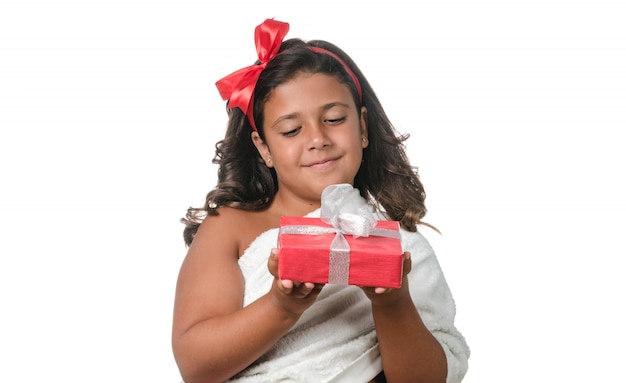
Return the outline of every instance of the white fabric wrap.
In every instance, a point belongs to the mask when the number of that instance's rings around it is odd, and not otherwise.
[[[243,383],[288,382],[302,382],[365,383],[375,377],[382,369],[370,303],[358,286],[326,285],[313,305],[304,313],[296,324],[264,355],[229,381]],[[466,373],[469,350],[463,337],[454,325],[455,304],[438,262],[432,249],[425,238],[418,232],[408,232],[401,229],[401,234],[403,250],[411,252],[412,270],[408,277],[411,296],[425,324],[441,344],[447,356],[448,372],[447,383],[460,382]],[[271,250],[277,243],[278,229],[271,229],[256,238],[238,261],[245,281],[244,306],[248,305],[269,291],[273,280],[267,269],[267,260]],[[307,216],[320,217],[319,208]],[[375,219],[387,219],[382,214]]]

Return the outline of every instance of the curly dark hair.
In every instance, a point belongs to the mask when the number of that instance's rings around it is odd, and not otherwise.
[[[330,74],[349,87],[359,112],[362,106],[367,107],[367,121],[369,144],[364,151],[362,164],[354,180],[354,186],[359,189],[362,196],[379,209],[385,211],[389,219],[398,221],[405,230],[414,231],[426,213],[424,189],[417,173],[417,168],[410,165],[407,157],[404,142],[409,138],[408,134],[400,135],[392,125],[374,91],[358,67],[348,55],[335,45],[321,40],[304,41],[300,39],[290,39],[283,42],[278,55],[271,60],[261,74],[254,90],[253,118],[263,140],[263,107],[274,89],[299,73]],[[190,245],[201,222],[206,215],[217,215],[217,207],[224,206],[251,211],[266,209],[270,204],[278,189],[275,170],[265,165],[251,138],[252,127],[244,113],[238,108],[227,109],[229,119],[225,137],[217,143],[213,163],[219,165],[217,185],[207,195],[205,205],[201,208],[189,208],[185,218],[180,219],[185,225],[183,236],[186,244]],[[320,47],[335,54],[348,65],[359,80],[362,91],[362,99],[360,99],[354,82],[341,63],[330,55],[313,51],[307,46]]]

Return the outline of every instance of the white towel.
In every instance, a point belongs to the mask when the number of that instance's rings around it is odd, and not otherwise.
[[[367,382],[375,377],[382,369],[372,315],[370,302],[360,288],[353,286],[326,285],[313,305],[304,313],[296,324],[264,355],[250,366],[232,378],[229,382],[253,383],[258,382]],[[455,306],[447,284],[431,247],[422,235],[401,230],[403,249],[411,252],[413,265],[409,276],[411,295],[425,324],[442,345],[448,360],[448,383],[460,382],[466,372],[469,350],[462,336],[454,326]],[[244,307],[269,291],[273,278],[267,270],[267,262],[271,248],[277,246],[278,229],[272,229],[261,234],[244,253],[239,262],[245,281]],[[308,215],[319,216],[319,209]]]

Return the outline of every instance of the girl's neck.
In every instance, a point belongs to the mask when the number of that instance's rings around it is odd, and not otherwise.
[[[271,206],[271,209],[278,214],[284,216],[302,216],[306,215],[320,207],[320,201],[310,201],[301,199],[291,195],[287,196],[279,191],[275,196]]]

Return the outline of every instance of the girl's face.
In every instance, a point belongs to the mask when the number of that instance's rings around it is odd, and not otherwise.
[[[252,138],[267,166],[275,168],[278,181],[278,195],[282,198],[295,198],[303,202],[318,205],[322,191],[328,185],[342,183],[352,184],[361,164],[363,150],[367,145],[367,111],[365,107],[361,108],[360,116],[348,87],[332,76],[323,74],[300,73],[291,80],[275,88],[264,106],[264,116],[263,127],[265,135],[265,142],[261,139],[257,132],[252,132]]]

